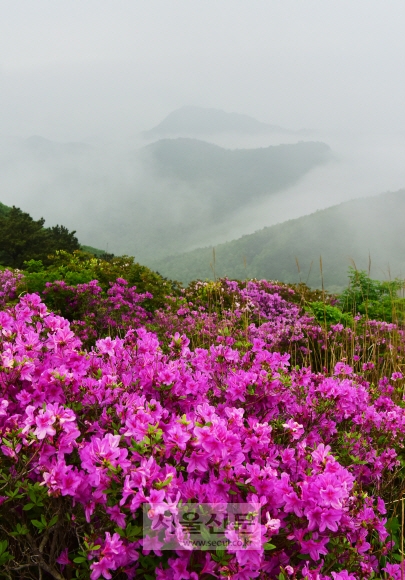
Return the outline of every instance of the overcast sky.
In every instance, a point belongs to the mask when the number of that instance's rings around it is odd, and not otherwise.
[[[310,128],[322,131],[341,129],[357,132],[405,132],[405,0],[55,0],[0,0],[0,134],[27,137],[34,134],[61,140],[91,139],[112,134],[128,136],[156,124],[173,109],[186,105],[199,105],[250,114],[261,120],[291,128]]]

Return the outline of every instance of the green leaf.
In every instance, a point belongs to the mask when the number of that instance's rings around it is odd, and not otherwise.
[[[31,520],[32,525],[33,525],[39,529],[42,530],[46,527],[46,522],[45,525],[41,522],[37,520]]]
[[[28,511],[32,509],[32,508],[36,506],[35,505],[34,503],[28,503],[23,506],[23,511]]]
[[[397,517],[393,517],[388,520],[385,527],[390,532],[391,532],[395,533],[400,527],[399,521]]]
[[[120,537],[126,537],[126,533],[125,530],[119,527],[115,527],[114,530],[115,532],[119,534]]]
[[[163,482],[159,481],[158,481],[154,483],[154,487],[158,490],[160,490],[165,487],[169,485],[172,480],[173,476],[171,473]]]
[[[16,530],[15,535],[24,535],[28,534],[28,529],[25,524],[22,525],[18,523],[16,527]]]
[[[48,525],[49,528],[53,526],[57,523],[58,519],[58,516],[56,515],[54,516],[53,516]]]
[[[263,547],[265,549],[263,550],[268,550],[268,551],[276,549],[276,546],[268,542],[266,543],[265,543]]]
[[[4,552],[0,557],[0,566],[2,566],[8,562],[9,561],[13,559],[13,556],[9,553],[8,552]]]
[[[74,558],[73,562],[78,564],[81,563],[85,562],[87,559],[85,557],[81,556]]]
[[[352,460],[354,464],[359,465],[363,465],[368,463],[367,461],[363,461],[358,458],[358,457],[351,455],[349,455],[350,459]]]
[[[129,524],[126,529],[126,537],[131,540],[132,539],[133,540],[137,537],[141,535],[143,529],[139,526],[134,524]]]

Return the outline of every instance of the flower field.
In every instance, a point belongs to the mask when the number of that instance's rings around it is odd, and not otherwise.
[[[339,311],[333,298],[274,282],[250,281],[195,282],[186,289],[171,291],[160,305],[150,308],[151,293],[138,290],[119,275],[106,290],[96,279],[75,285],[59,279],[47,283],[44,292],[24,292],[24,273],[7,269],[0,273],[0,436],[0,578],[193,580],[200,579],[356,580],[374,578],[403,579],[404,468],[405,402],[405,331],[400,322],[375,320],[353,311],[331,321]],[[190,549],[187,530],[178,522],[181,509],[192,504],[214,506],[248,503],[258,515],[254,524],[227,524],[224,533],[230,544],[220,549]],[[147,534],[144,529],[145,506],[151,525]],[[231,540],[240,541],[244,549],[234,549]],[[175,539],[177,548],[168,550],[165,546]]]

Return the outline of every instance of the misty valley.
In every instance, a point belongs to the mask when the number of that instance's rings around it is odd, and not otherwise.
[[[213,249],[215,249],[215,275],[236,278],[268,278],[288,282],[304,281],[312,287],[319,287],[321,280],[319,260],[323,260],[323,282],[328,288],[342,289],[346,285],[348,267],[354,264],[359,269],[367,269],[371,260],[372,276],[381,279],[403,275],[403,236],[398,235],[403,226],[404,190],[376,196],[350,201],[356,194],[330,196],[327,179],[333,192],[340,155],[326,143],[312,138],[309,130],[292,130],[260,122],[246,115],[195,107],[183,107],[170,114],[160,123],[130,142],[96,145],[79,142],[59,143],[37,136],[26,139],[3,138],[0,143],[0,183],[5,205],[18,205],[37,219],[44,216],[48,224],[60,223],[76,232],[81,243],[117,255],[130,255],[168,277],[187,283],[194,279],[213,279]],[[323,178],[323,191],[318,192],[317,175]],[[326,210],[329,195],[332,202]]]
[[[233,216],[242,214],[245,208],[286,189],[319,164],[326,163],[331,154],[328,145],[311,141],[249,149],[227,149],[206,141],[188,137],[164,138],[134,150],[120,150],[111,156],[109,150],[80,143],[59,144],[37,136],[24,140],[4,140],[0,158],[2,190],[10,190],[4,201],[21,197],[21,189],[30,187],[30,196],[24,206],[26,210],[46,208],[47,220],[59,221],[62,214],[66,225],[78,231],[81,241],[115,253],[135,255],[141,261],[154,259],[210,243],[230,227]],[[197,118],[201,111],[195,109]]]

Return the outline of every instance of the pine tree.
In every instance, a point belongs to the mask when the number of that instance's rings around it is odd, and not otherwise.
[[[44,228],[45,219],[35,220],[27,213],[14,206],[6,214],[0,215],[0,263],[4,266],[23,269],[24,261],[32,260],[42,260],[45,265],[48,261],[48,256],[58,250],[64,250],[71,252],[80,248],[79,242],[75,236],[75,232],[69,232],[67,228],[58,225],[51,228]]]

